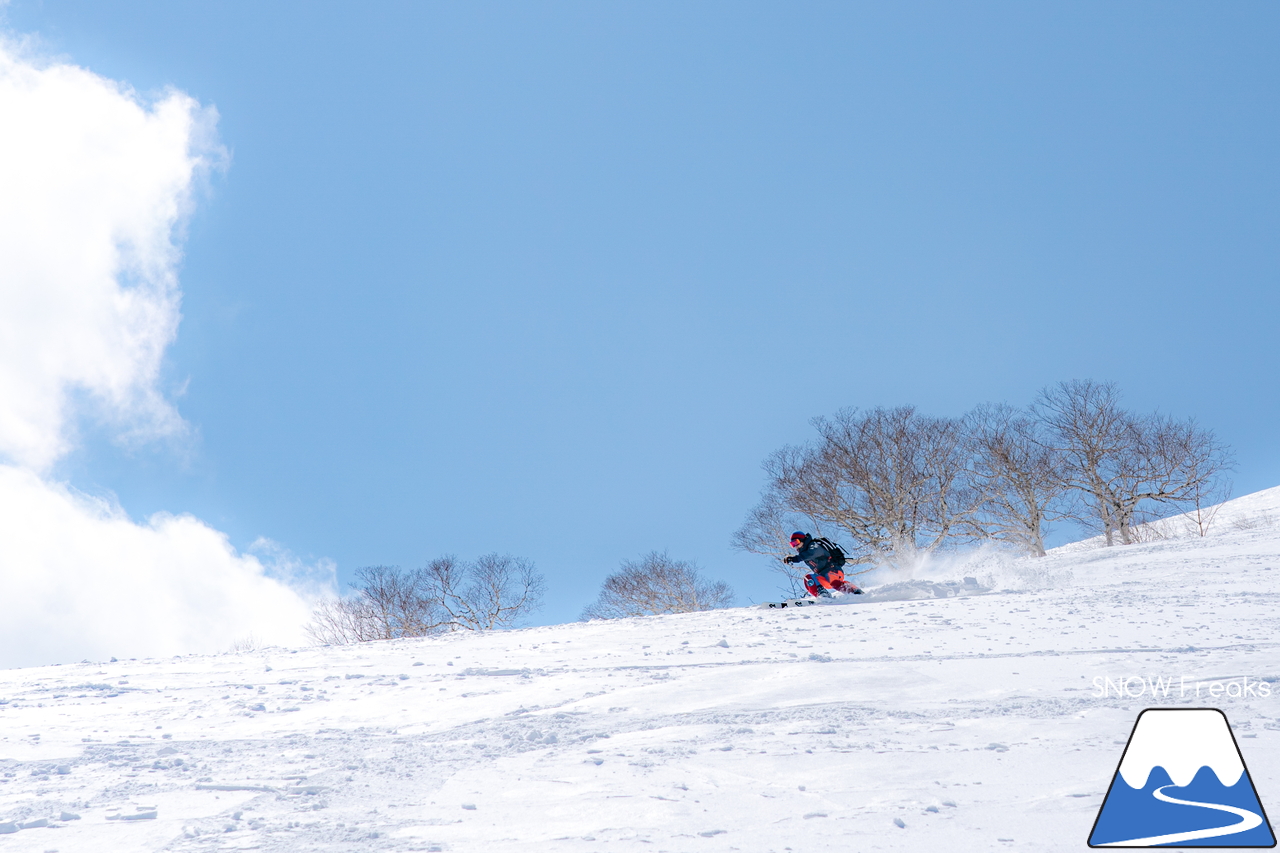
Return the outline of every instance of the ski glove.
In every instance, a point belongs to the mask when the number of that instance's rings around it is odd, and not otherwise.
[[[791,564],[796,562],[796,556],[788,556],[783,558],[783,563]]]

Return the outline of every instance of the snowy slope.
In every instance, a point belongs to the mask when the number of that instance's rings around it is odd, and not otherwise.
[[[1151,706],[1221,707],[1231,721],[1263,805],[1280,814],[1280,691],[1258,695],[1280,676],[1280,528],[1258,525],[1201,538],[1052,554],[1041,561],[982,562],[983,594],[916,600],[875,599],[795,611],[736,610],[363,645],[0,670],[0,831],[45,819],[50,824],[0,835],[0,851],[620,851],[1081,850],[1139,710]],[[1174,684],[1168,696],[1150,697],[1147,677]],[[966,563],[949,580],[977,571]]]
[[[1138,526],[1133,533],[1140,541],[1194,538],[1214,536],[1249,530],[1280,527],[1280,487],[1275,487],[1206,507],[1199,512],[1177,514]],[[1058,551],[1069,552],[1105,547],[1105,538],[1100,535],[1061,546]]]

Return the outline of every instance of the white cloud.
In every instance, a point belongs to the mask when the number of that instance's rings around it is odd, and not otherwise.
[[[214,135],[216,112],[172,90],[148,104],[126,87],[71,65],[40,60],[13,43],[0,41],[0,667],[104,656],[136,656],[215,651],[251,634],[261,643],[301,642],[308,595],[269,573],[258,558],[236,553],[224,536],[191,516],[156,515],[145,524],[133,523],[118,506],[80,494],[47,478],[51,466],[75,446],[76,419],[94,416],[124,438],[143,439],[179,432],[186,426],[158,386],[161,363],[180,321],[177,273],[181,232],[200,175],[226,158]]]
[[[46,469],[71,447],[74,400],[88,398],[96,411],[126,433],[148,436],[180,430],[183,422],[155,387],[163,353],[175,336],[180,316],[176,268],[180,253],[173,239],[190,207],[191,188],[200,171],[222,157],[211,132],[217,114],[181,93],[170,92],[149,107],[121,85],[67,64],[35,64],[10,45],[0,46],[0,265],[0,456],[25,466]]]
[[[225,651],[233,641],[251,636],[265,644],[303,645],[301,626],[309,616],[309,604],[293,588],[269,576],[258,558],[238,554],[221,534],[193,517],[159,514],[143,525],[131,521],[116,505],[81,495],[13,466],[0,466],[0,583],[0,664],[9,666],[62,661]]]

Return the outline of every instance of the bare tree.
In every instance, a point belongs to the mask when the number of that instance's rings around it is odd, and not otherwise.
[[[802,519],[839,530],[855,543],[849,552],[850,563],[911,558],[915,553],[932,551],[947,543],[984,537],[979,521],[980,495],[972,485],[964,423],[958,419],[920,416],[912,406],[891,409],[877,408],[861,414],[851,408],[813,422],[821,438],[809,445],[785,447],[769,457],[764,464],[768,480],[762,501],[735,538],[736,545],[757,553],[773,554],[766,542],[778,520]]]
[[[449,556],[433,560],[425,567],[405,572],[396,567],[378,566],[358,569],[350,596],[320,602],[306,630],[313,641],[323,644],[341,644],[432,635],[457,630],[490,630],[512,626],[537,609],[546,584],[529,561],[490,553],[468,564]]]
[[[1209,481],[1195,487],[1191,501],[1191,506],[1184,515],[1188,529],[1196,536],[1203,537],[1207,535],[1224,503],[1231,498],[1233,486],[1229,480],[1220,479],[1216,481]]]
[[[431,561],[424,570],[426,588],[441,612],[437,630],[488,630],[511,627],[538,608],[545,589],[544,580],[529,560],[489,553],[468,564],[460,564],[451,556]]]
[[[638,561],[623,561],[619,571],[605,578],[598,600],[583,610],[582,619],[606,619],[690,612],[726,607],[734,601],[734,593],[723,581],[711,581],[702,577],[696,564],[672,559],[665,553],[651,552]]]
[[[405,573],[396,567],[374,566],[356,569],[356,580],[351,584],[352,594],[345,598],[325,600],[318,605],[307,628],[308,635],[317,643],[340,644],[426,635],[436,621],[436,605],[426,594],[421,570]]]
[[[356,570],[356,587],[359,591],[360,611],[365,628],[362,633],[372,639],[395,639],[405,637],[422,636],[430,632],[438,620],[438,604],[426,594],[423,571],[402,572],[395,567],[377,566]]]
[[[1208,430],[1202,429],[1192,420],[1179,421],[1163,415],[1136,416],[1120,407],[1118,389],[1114,384],[1076,379],[1043,389],[1032,409],[1047,428],[1051,447],[1062,455],[1063,482],[1082,496],[1085,512],[1076,514],[1080,520],[1100,525],[1108,546],[1113,545],[1117,534],[1125,545],[1134,541],[1133,526],[1147,520],[1147,507],[1151,501],[1175,507],[1189,506],[1231,467],[1230,451]]]
[[[1224,500],[1229,487],[1223,476],[1233,465],[1230,449],[1218,441],[1214,433],[1199,426],[1194,419],[1178,420],[1168,416],[1153,414],[1138,419],[1139,433],[1129,497],[1117,510],[1117,516],[1131,524],[1145,520],[1142,502],[1157,503],[1172,507],[1196,512],[1198,533],[1204,536],[1217,509],[1210,511],[1206,504],[1217,499]]]
[[[312,641],[319,645],[343,645],[376,639],[374,636],[364,636],[364,622],[361,616],[358,600],[351,598],[331,598],[322,600],[313,608],[311,621],[305,626],[305,632]]]
[[[978,407],[965,418],[972,449],[973,483],[980,494],[984,528],[994,537],[1011,543],[1037,556],[1045,556],[1044,536],[1046,523],[1054,515],[1053,508],[1066,490],[1061,477],[1059,454],[1046,443],[1040,423],[1024,411],[1002,404],[989,404]]]
[[[1073,380],[1043,389],[1032,407],[1034,414],[1046,428],[1051,448],[1062,456],[1063,484],[1078,491],[1085,501],[1086,512],[1074,514],[1083,523],[1095,522],[1101,525],[1108,546],[1113,545],[1113,535],[1120,527],[1114,514],[1111,482],[1122,467],[1132,444],[1132,418],[1119,407],[1119,392],[1114,383]]]

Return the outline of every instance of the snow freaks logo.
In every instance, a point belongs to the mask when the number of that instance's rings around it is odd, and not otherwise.
[[[1089,847],[1275,847],[1275,839],[1225,715],[1219,709],[1162,709],[1145,709],[1138,717],[1089,838]]]
[[[1247,676],[1229,680],[1203,681],[1188,680],[1184,675],[1177,678],[1131,676],[1113,679],[1108,677],[1097,676],[1092,679],[1095,698],[1124,698],[1129,699],[1147,696],[1154,698],[1168,698],[1171,694],[1178,698],[1269,698],[1272,694],[1272,686],[1269,682],[1251,678]]]

